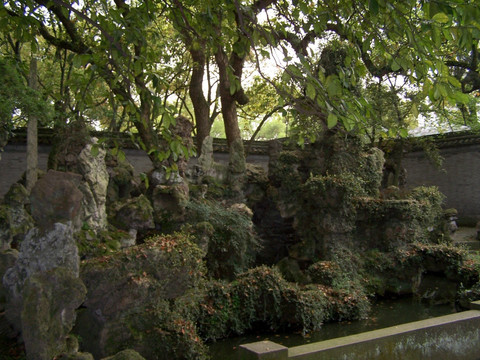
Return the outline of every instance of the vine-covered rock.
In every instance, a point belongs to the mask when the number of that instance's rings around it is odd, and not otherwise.
[[[209,283],[206,295],[201,305],[201,310],[198,322],[199,331],[204,339],[217,339],[233,334],[242,334],[250,330],[264,329],[268,331],[288,330],[301,330],[305,332],[319,329],[325,321],[356,319],[366,316],[369,309],[369,301],[362,291],[355,292],[348,289],[334,289],[324,286],[312,285],[302,288],[283,279],[278,269],[263,266],[248,270],[231,283],[214,281]]]
[[[198,243],[205,243],[206,237],[208,237],[208,246],[202,245],[207,249],[207,253],[205,257],[209,275],[217,279],[224,279],[233,280],[237,274],[244,272],[253,264],[256,254],[261,246],[255,232],[251,218],[252,214],[251,210],[244,204],[235,204],[228,208],[217,202],[203,201],[193,201],[188,204],[188,216],[191,231],[197,239]]]
[[[196,353],[200,360],[205,349],[197,336],[191,314],[196,307],[197,289],[201,289],[204,273],[202,258],[203,252],[182,234],[169,235],[147,239],[144,244],[132,247],[106,256],[82,262],[81,276],[88,290],[83,312],[79,316],[75,330],[83,341],[81,345],[97,358],[110,355],[127,348],[134,349],[147,358],[170,359],[196,359]]]

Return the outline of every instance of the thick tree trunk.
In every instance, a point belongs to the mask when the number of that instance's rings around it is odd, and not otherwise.
[[[192,74],[189,87],[189,94],[193,105],[197,130],[196,139],[197,152],[200,156],[203,140],[210,134],[211,126],[209,115],[209,107],[203,92],[203,83],[205,68],[205,54],[203,49],[194,49],[191,45],[190,49],[190,53],[194,62]]]
[[[239,192],[243,185],[245,174],[245,157],[243,143],[238,123],[235,95],[231,91],[231,84],[228,75],[228,69],[229,63],[228,58],[222,50],[218,50],[215,57],[219,71],[219,84],[223,118],[226,136],[229,149],[230,160],[229,163],[229,181],[233,190]]]
[[[26,188],[28,192],[30,192],[37,180],[38,156],[38,133],[37,129],[38,123],[37,118],[35,114],[30,114],[28,121],[27,134],[27,158],[26,181]],[[30,62],[30,68],[28,81],[29,85],[32,89],[37,90],[38,86],[37,79],[37,61],[33,56]]]

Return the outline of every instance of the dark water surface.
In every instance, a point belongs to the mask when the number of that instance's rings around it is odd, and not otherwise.
[[[412,298],[401,298],[393,300],[381,300],[372,305],[372,310],[368,318],[363,320],[349,322],[331,323],[324,324],[319,331],[310,333],[303,337],[300,333],[292,333],[286,334],[282,333],[274,334],[256,335],[242,336],[219,341],[209,345],[212,360],[232,360],[237,359],[237,349],[239,345],[256,341],[269,340],[290,347],[346,336],[387,327],[449,314],[456,312],[454,305],[428,305]]]

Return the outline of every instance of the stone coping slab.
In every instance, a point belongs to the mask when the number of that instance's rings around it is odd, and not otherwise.
[[[478,306],[478,310],[471,310],[429,319],[399,325],[348,336],[300,346],[289,348],[289,359],[316,360],[338,358],[329,356],[343,354],[345,359],[367,359],[371,358],[384,359],[402,359],[394,354],[402,347],[408,352],[411,347],[412,353],[420,353],[419,358],[414,355],[404,358],[413,359],[452,359],[451,355],[454,348],[458,351],[467,350],[468,343],[480,350],[480,301],[471,306]],[[452,341],[461,342],[460,347],[455,343],[445,344],[450,336]],[[436,355],[437,350],[443,348],[444,357]],[[355,352],[358,356],[352,357],[348,355]],[[467,355],[466,359],[477,359]],[[480,351],[476,350],[478,357],[480,357]],[[459,355],[456,359],[466,358]],[[374,352],[379,356],[373,356]],[[366,351],[367,347],[372,348]],[[357,349],[352,351],[348,349]]]
[[[396,359],[401,360],[405,359],[414,360],[419,359],[449,360],[453,359],[480,360],[480,301],[471,302],[471,310],[371,331],[339,338],[288,348],[270,341],[263,341],[240,346],[240,360],[285,360],[289,359],[306,360],[315,360],[350,359],[359,360],[382,359],[389,360]]]

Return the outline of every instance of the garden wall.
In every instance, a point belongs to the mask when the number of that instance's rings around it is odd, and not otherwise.
[[[446,207],[456,208],[459,212],[458,216],[460,221],[470,220],[473,224],[480,219],[480,144],[462,144],[458,143],[453,146],[440,148],[440,154],[444,159],[442,169],[436,169],[428,159],[423,151],[419,150],[405,154],[402,164],[406,170],[406,187],[411,188],[424,185],[429,186],[433,185],[438,186],[440,191],[446,196]]]
[[[443,168],[439,170],[432,165],[421,148],[414,149],[404,155],[403,164],[406,170],[407,178],[406,187],[411,188],[423,185],[436,185],[446,196],[446,206],[456,208],[459,212],[459,220],[469,219],[472,223],[480,219],[480,166],[480,135],[461,133],[433,139],[440,149],[440,154],[444,157]],[[19,180],[26,168],[26,146],[24,141],[20,138],[6,146],[0,160],[0,197],[2,197],[13,183]],[[147,172],[152,165],[144,151],[126,148],[125,153],[137,172]],[[268,164],[268,142],[257,142],[246,160],[261,165],[266,168]],[[216,139],[214,144],[216,161],[228,163],[226,142]],[[41,142],[39,149],[39,166],[42,171],[46,169],[50,145]]]

